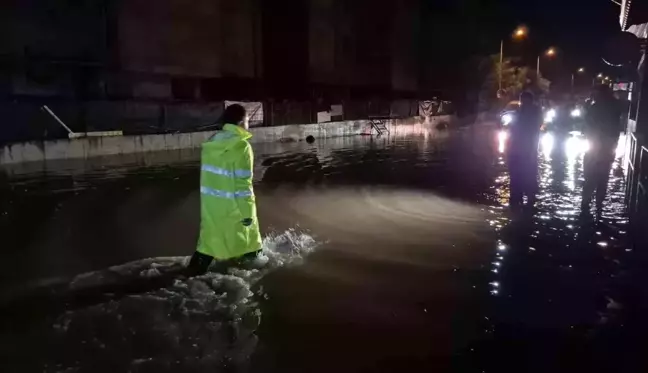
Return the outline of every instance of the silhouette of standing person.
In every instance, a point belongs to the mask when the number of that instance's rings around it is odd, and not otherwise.
[[[593,102],[587,112],[585,130],[585,135],[589,142],[590,148],[584,159],[584,176],[585,180],[582,193],[581,212],[586,215],[590,213],[590,206],[592,197],[596,192],[596,213],[599,218],[602,213],[603,203],[605,199],[611,167],[615,157],[615,152],[622,129],[621,122],[621,103],[614,97],[611,89],[607,86],[602,85],[596,88]]]
[[[533,94],[529,92],[523,92],[520,96],[520,106],[511,125],[510,134],[510,141],[508,153],[508,163],[510,178],[510,206],[513,210],[520,206],[524,195],[527,195],[527,205],[531,207],[534,205],[537,191],[538,149],[539,136],[542,123],[542,109],[535,103]]]

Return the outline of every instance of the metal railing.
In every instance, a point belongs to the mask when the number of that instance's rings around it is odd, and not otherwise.
[[[648,209],[648,148],[641,145],[639,157],[639,169],[637,173],[637,177],[636,188],[637,188],[635,205],[637,209],[634,211],[642,217],[648,215],[647,207]],[[638,221],[645,221],[641,217]]]
[[[626,202],[629,208],[634,205],[634,201],[636,196],[636,183],[637,171],[634,166],[637,165],[637,158],[639,154],[637,152],[638,141],[634,133],[630,133],[627,138],[628,140],[626,156],[627,174]]]
[[[648,232],[645,228],[648,218],[648,148],[642,145],[641,141],[632,133],[629,137],[628,151],[626,160],[627,164],[627,178],[626,201],[628,208],[628,212],[631,222],[635,244],[642,246],[648,242]]]

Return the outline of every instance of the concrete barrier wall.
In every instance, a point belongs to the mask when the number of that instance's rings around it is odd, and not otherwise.
[[[17,143],[4,146],[0,150],[0,165],[28,162],[41,162],[53,160],[76,159],[83,159],[146,152],[156,152],[169,150],[192,149],[197,148],[213,134],[213,132],[194,132],[190,133],[141,135],[130,136],[66,139]],[[251,143],[260,143],[278,141],[302,141],[309,135],[318,138],[360,135],[368,135],[372,133],[370,124],[367,120],[351,121],[255,128],[250,130],[254,134]],[[387,126],[392,136],[427,134],[438,131],[439,123],[445,122],[451,123],[453,118],[449,116],[431,117],[423,121],[418,117],[391,121]]]

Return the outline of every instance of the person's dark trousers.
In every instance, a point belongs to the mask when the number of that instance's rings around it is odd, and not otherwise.
[[[186,274],[189,276],[196,276],[201,275],[206,273],[214,258],[210,256],[196,251],[192,256],[188,265],[186,269]]]
[[[214,260],[214,258],[208,255],[196,251],[192,256],[186,270],[186,275],[191,277],[205,274]],[[223,272],[232,266],[241,266],[246,264],[247,262],[255,259],[261,250],[258,251],[247,253],[239,257],[221,261],[218,261],[214,264],[216,272]]]
[[[527,197],[527,206],[532,207],[534,206],[537,198],[538,188],[538,164],[537,153],[534,152],[527,160],[524,169],[525,170],[524,177],[524,193]]]
[[[528,205],[534,205],[537,191],[537,159],[536,154],[510,154],[508,161],[510,184],[510,206],[514,208],[522,204],[523,195],[527,195]]]
[[[518,168],[519,167],[511,167],[509,172],[510,178],[510,199],[509,204],[512,209],[522,204],[524,187],[523,189],[524,181],[523,176]]]
[[[592,147],[585,156],[584,163],[584,175],[585,181],[583,186],[581,207],[584,213],[588,211],[592,197],[596,191],[596,209],[598,214],[602,213],[603,203],[607,193],[607,189],[611,167],[614,161],[616,147],[618,142],[618,138],[609,136],[600,138],[593,141]]]

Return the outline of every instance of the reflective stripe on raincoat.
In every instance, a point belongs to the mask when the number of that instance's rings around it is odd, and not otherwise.
[[[261,239],[252,184],[253,154],[252,148],[248,141],[252,134],[241,127],[227,123],[214,137],[202,145],[200,186],[201,198],[201,225],[197,251],[220,260],[233,258],[261,249]],[[243,220],[251,218],[251,224],[245,226]]]

